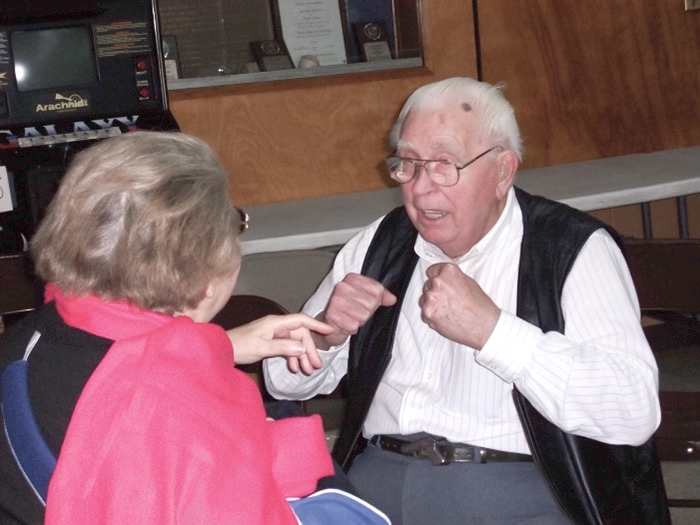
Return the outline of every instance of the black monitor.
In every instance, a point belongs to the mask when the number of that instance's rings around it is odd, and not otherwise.
[[[13,55],[15,81],[19,92],[27,92],[37,90],[54,90],[60,88],[79,86],[94,86],[98,84],[98,74],[91,28],[88,24],[72,26],[29,30],[10,31],[10,47]]]

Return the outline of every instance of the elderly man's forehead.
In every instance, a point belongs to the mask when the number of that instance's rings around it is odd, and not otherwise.
[[[402,126],[398,137],[397,144],[401,144],[404,140],[407,129],[412,127],[412,133],[418,132],[430,122],[432,124],[436,123],[447,126],[457,126],[470,135],[474,134],[478,135],[481,128],[480,115],[476,112],[472,106],[467,103],[461,103],[458,105],[451,104],[442,104],[428,105],[416,107],[407,114]]]

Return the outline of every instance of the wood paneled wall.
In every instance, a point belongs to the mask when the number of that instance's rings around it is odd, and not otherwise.
[[[490,82],[506,82],[506,94],[515,107],[525,140],[526,161],[523,167],[532,167],[688,146],[700,145],[700,11],[684,12],[682,0],[661,0],[634,2],[622,0],[588,0],[584,2],[563,2],[559,0],[526,0],[519,2],[489,0],[479,2],[479,17],[483,79]]]
[[[230,174],[233,200],[242,205],[264,203],[385,188],[388,182],[382,168],[383,158],[388,154],[385,139],[400,107],[413,90],[424,83],[451,76],[476,74],[471,3],[464,1],[423,0],[422,5],[425,67],[397,72],[358,74],[200,90],[170,92],[171,108],[182,130],[201,137],[215,148]]]
[[[183,130],[202,137],[216,149],[231,175],[233,200],[244,205],[330,195],[383,188],[389,184],[380,166],[388,151],[384,140],[403,101],[418,85],[456,75],[477,76],[476,52],[480,49],[483,80],[506,83],[506,95],[514,104],[526,143],[525,168],[696,145],[700,143],[700,11],[684,12],[682,0],[632,2],[620,0],[589,0],[585,2],[562,2],[558,0],[483,0],[478,2],[480,47],[475,46],[472,3],[466,0],[421,0],[425,67],[409,70],[171,92],[171,108]],[[640,206],[630,206],[595,213],[627,235],[641,236]],[[667,201],[653,204],[655,235],[678,235],[674,203]],[[692,196],[688,203],[691,219],[691,236],[700,237],[700,196]]]
[[[584,2],[563,2],[559,0],[490,0],[477,2],[483,79],[492,83],[505,82],[505,94],[514,105],[525,141],[525,168],[697,145],[700,140],[700,11],[684,11],[682,0],[663,0],[632,2],[621,0],[588,0]],[[626,235],[642,237],[641,211],[638,205],[594,213]],[[678,237],[675,199],[652,203],[652,223],[654,236]],[[700,237],[700,194],[688,199],[691,237]]]

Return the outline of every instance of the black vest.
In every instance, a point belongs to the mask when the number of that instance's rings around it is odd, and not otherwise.
[[[660,466],[653,439],[638,447],[609,445],[590,439],[565,433],[540,415],[523,395],[513,389],[514,402],[535,461],[556,498],[573,521],[578,524],[664,524],[670,521]],[[334,458],[346,468],[366,443],[360,438],[362,425],[382,376],[389,362],[398,315],[408,283],[417,263],[417,257],[413,249],[417,233],[402,207],[398,207],[386,216],[372,240],[361,272],[378,280],[399,299],[394,306],[379,309],[375,314],[351,340],[347,377],[348,400],[346,414],[334,452]],[[616,233],[595,219],[570,207],[528,194],[516,188],[516,195],[522,211],[524,230],[520,256],[517,315],[545,331],[564,331],[564,320],[560,303],[561,292],[568,273],[582,246],[595,230],[605,227],[617,239]]]

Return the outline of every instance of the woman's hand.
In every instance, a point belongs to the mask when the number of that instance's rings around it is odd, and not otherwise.
[[[303,356],[304,368],[313,367],[308,371],[321,366],[321,361],[311,333],[329,334],[334,328],[305,314],[300,313],[286,315],[269,315],[236,328],[226,331],[234,347],[234,360],[236,364],[250,364],[268,357],[281,356],[295,359]]]

